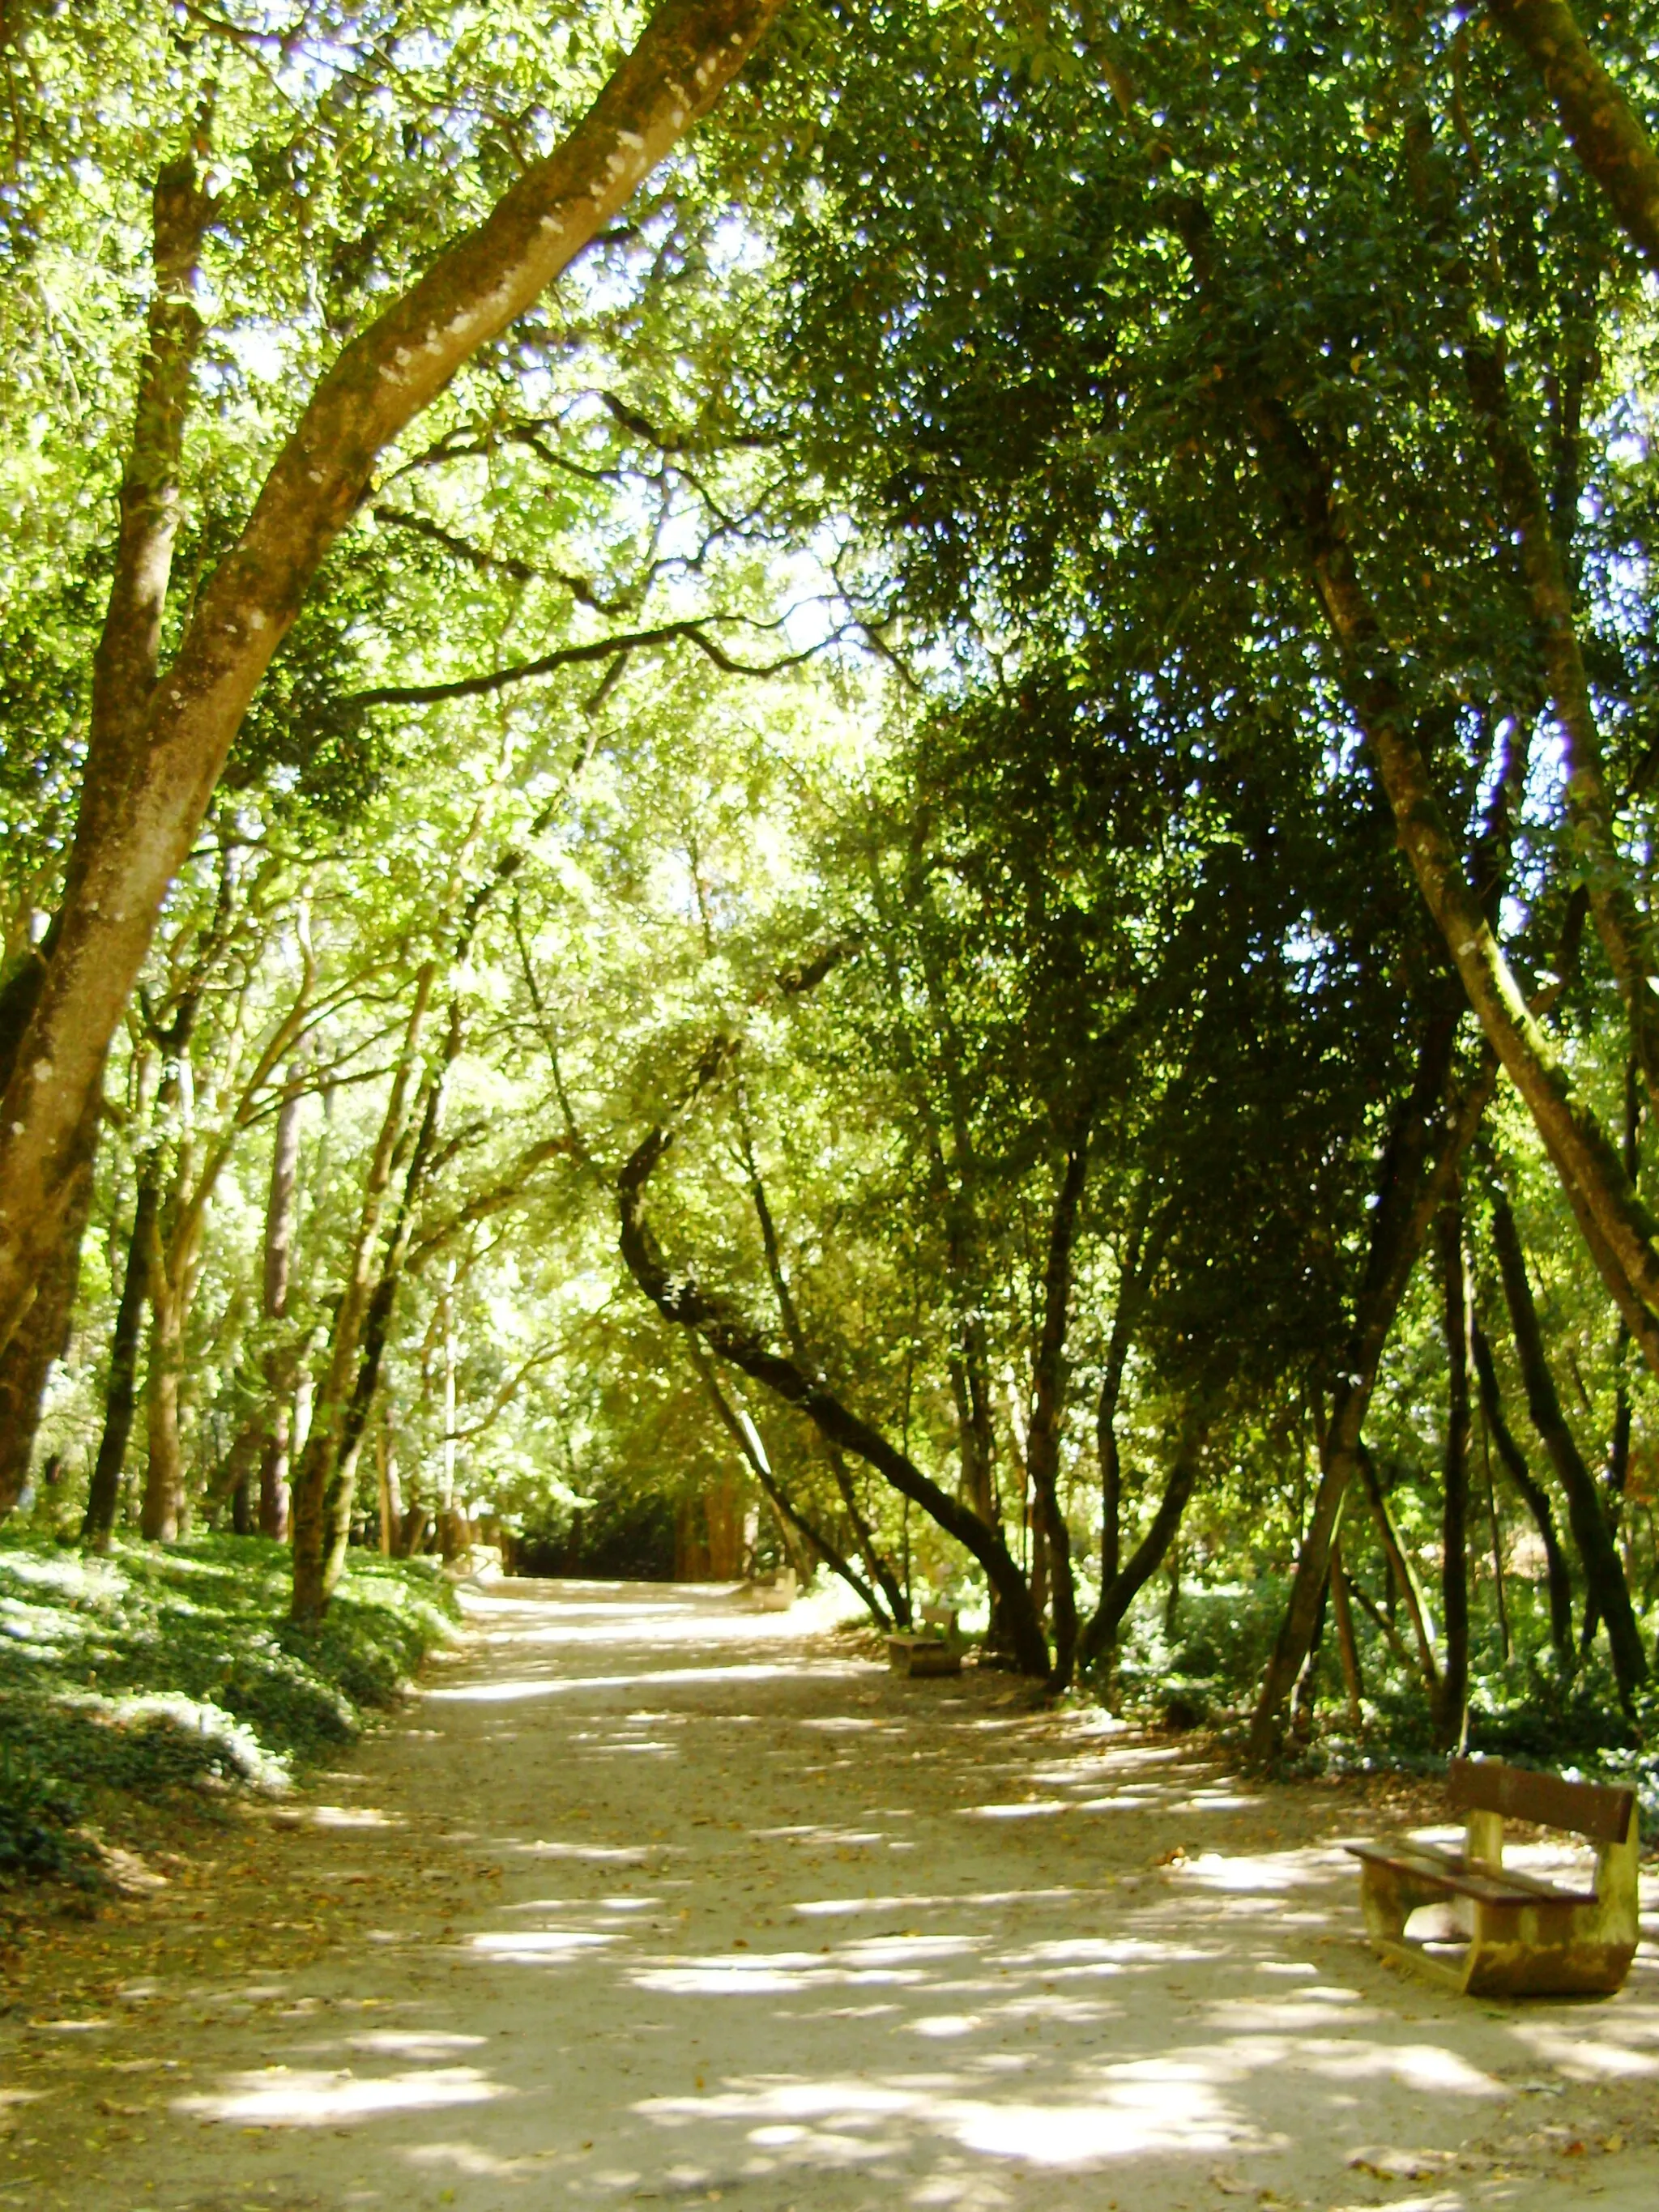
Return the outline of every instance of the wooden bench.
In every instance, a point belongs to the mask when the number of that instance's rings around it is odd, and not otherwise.
[[[885,1641],[891,1670],[915,1678],[950,1676],[961,1674],[963,1646],[958,1632],[958,1608],[942,1603],[927,1603],[921,1608],[921,1631],[890,1633]]]
[[[1456,1853],[1407,1839],[1389,1845],[1349,1844],[1346,1849],[1362,1862],[1362,1903],[1369,1936],[1382,1957],[1412,1967],[1455,1992],[1482,1996],[1614,1993],[1626,1978],[1638,1939],[1638,1824],[1634,1791],[1571,1781],[1494,1762],[1455,1759],[1448,1768],[1448,1795],[1452,1808],[1467,1815],[1464,1848]],[[1504,1820],[1524,1821],[1581,1838],[1597,1847],[1593,1887],[1567,1887],[1504,1867]],[[1471,1924],[1460,1959],[1453,1941],[1408,1942],[1405,1929],[1413,1913],[1424,1905],[1454,1901]]]

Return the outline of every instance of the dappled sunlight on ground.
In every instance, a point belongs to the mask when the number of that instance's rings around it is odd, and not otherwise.
[[[20,2043],[36,2075],[0,2098],[18,2152],[0,2166],[0,2202],[22,2207],[370,2207],[601,2205],[720,2197],[760,2212],[876,2212],[876,2207],[1160,2212],[1209,2205],[1573,2208],[1586,2186],[1612,2212],[1659,2203],[1654,2077],[1659,2071],[1659,1972],[1644,1952],[1626,1995],[1610,2005],[1464,2005],[1383,1970],[1364,1947],[1344,1835],[1377,1828],[1356,1800],[1328,1790],[1245,1788],[1187,1741],[1143,1739],[1096,1714],[1048,1713],[1007,1677],[907,1683],[824,1641],[828,1614],[749,1613],[731,1591],[517,1583],[467,1599],[477,1634],[398,1726],[328,1781],[331,1799],[281,1831],[287,1871],[254,1957],[199,1951],[190,1977],[130,1978],[101,2011]],[[88,2080],[122,2084],[77,2131]],[[46,2154],[29,2184],[22,2141]]]
[[[346,2073],[303,2072],[283,2068],[276,2080],[252,2074],[238,2075],[225,2094],[179,2100],[178,2111],[213,2119],[270,2126],[319,2126],[394,2112],[410,2112],[483,2102],[506,2093],[471,2068],[442,2068],[356,2080]]]

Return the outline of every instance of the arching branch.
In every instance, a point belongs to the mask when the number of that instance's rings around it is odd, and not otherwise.
[[[430,684],[376,687],[345,696],[339,702],[342,708],[362,709],[390,705],[421,705],[493,695],[520,683],[534,680],[566,667],[629,656],[642,649],[682,641],[692,644],[724,673],[754,678],[770,678],[802,665],[841,640],[846,630],[838,629],[820,642],[763,664],[747,663],[726,651],[699,621],[684,620],[562,647],[532,659],[477,675]],[[714,616],[703,621],[736,621],[738,617]]]

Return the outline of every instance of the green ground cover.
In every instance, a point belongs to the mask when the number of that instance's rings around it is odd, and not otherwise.
[[[0,1883],[34,1873],[93,1879],[100,1838],[119,1841],[140,1810],[150,1812],[183,1788],[207,1796],[239,1785],[273,1791],[356,1735],[370,1715],[392,1705],[425,1655],[459,1619],[454,1595],[434,1564],[354,1553],[325,1622],[303,1630],[285,1620],[290,1571],[286,1547],[264,1540],[209,1536],[165,1547],[119,1545],[101,1559],[9,1532],[0,1544]]]
[[[1639,1794],[1644,1836],[1659,1838],[1659,1697],[1648,1690],[1625,1711],[1604,1650],[1595,1645],[1565,1673],[1548,1642],[1543,1595],[1517,1577],[1507,1590],[1514,1642],[1505,1656],[1495,1620],[1483,1607],[1472,1624],[1470,1686],[1466,1750],[1479,1755],[1602,1782],[1632,1784]],[[1116,1710],[1158,1727],[1210,1729],[1224,1748],[1242,1755],[1251,1705],[1288,1594],[1288,1577],[1265,1575],[1254,1583],[1184,1587],[1175,1621],[1163,1616],[1163,1594],[1154,1591],[1130,1616],[1111,1683],[1099,1686]],[[1359,1620],[1357,1633],[1364,1681],[1358,1730],[1344,1712],[1345,1688],[1333,1634],[1325,1633],[1314,1665],[1319,1718],[1304,1736],[1292,1730],[1275,1768],[1286,1778],[1388,1770],[1434,1778],[1443,1774],[1447,1752],[1437,1744],[1422,1684],[1403,1675],[1368,1622]]]

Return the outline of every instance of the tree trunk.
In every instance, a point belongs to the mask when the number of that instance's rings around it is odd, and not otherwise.
[[[1575,606],[1559,538],[1529,447],[1513,418],[1504,361],[1493,341],[1480,337],[1464,347],[1466,377],[1475,407],[1485,425],[1502,501],[1516,544],[1539,655],[1563,744],[1566,769],[1564,794],[1573,850],[1581,866],[1597,930],[1626,1012],[1632,1054],[1650,1097],[1659,1097],[1659,1009],[1649,984],[1656,969],[1650,929],[1633,897],[1617,844],[1613,802],[1607,788],[1601,738],[1577,633]],[[1635,1179],[1627,1148],[1624,1165],[1633,1188]]]
[[[389,1412],[383,1405],[376,1431],[376,1457],[380,1519],[380,1551],[385,1557],[394,1555],[404,1514],[394,1437]],[[508,1571],[512,1571],[510,1558],[507,1561]]]
[[[1351,556],[1326,495],[1317,529],[1310,528],[1315,574],[1349,665],[1348,691],[1373,753],[1408,857],[1486,1037],[1526,1105],[1574,1210],[1592,1257],[1656,1375],[1659,1368],[1659,1252],[1654,1224],[1598,1121],[1576,1094],[1565,1066],[1527,1005],[1500,945],[1467,879],[1461,855],[1450,837],[1379,625],[1355,578]]]
[[[1162,1239],[1147,1236],[1154,1192],[1150,1174],[1138,1184],[1131,1205],[1119,1274],[1118,1294],[1107,1346],[1096,1415],[1096,1439],[1102,1498],[1101,1593],[1109,1589],[1120,1570],[1121,1548],[1122,1474],[1116,1419],[1127,1360]]]
[[[895,1625],[873,1589],[827,1536],[800,1511],[779,1483],[757,1437],[727,1401],[709,1355],[695,1331],[684,1332],[688,1351],[718,1418],[732,1438],[786,1529],[793,1531],[855,1594],[879,1629],[887,1630]]]
[[[1462,1747],[1467,1723],[1469,1663],[1468,1525],[1472,1421],[1468,1372],[1470,1313],[1462,1203],[1455,1194],[1441,1209],[1437,1223],[1442,1272],[1443,1327],[1448,1361],[1448,1414],[1444,1458],[1442,1561],[1442,1608],[1444,1648],[1438,1694],[1435,1702],[1436,1741],[1442,1750]]]
[[[286,1534],[289,1408],[295,1378],[295,1349],[285,1328],[293,1261],[303,1098],[299,1088],[304,1060],[297,1056],[289,1066],[285,1094],[276,1125],[264,1224],[260,1312],[267,1340],[259,1366],[256,1402],[240,1426],[232,1447],[229,1480],[235,1533]]]
[[[437,1147],[449,1078],[463,1048],[465,1027],[461,997],[451,995],[444,1050],[426,1083],[418,1122],[405,1126],[404,1105],[438,963],[430,959],[422,969],[368,1186],[351,1277],[337,1311],[330,1355],[328,1421],[307,1438],[301,1467],[305,1514],[296,1513],[294,1620],[320,1619],[343,1570],[349,1535],[362,1441],[373,1408],[401,1281],[407,1265],[421,1194]],[[514,872],[523,848],[514,845],[471,889],[448,953],[451,973],[463,968],[489,895]],[[446,1292],[445,1478],[440,1524],[452,1531],[455,1435],[453,1346]],[[368,1281],[386,1191],[405,1143],[409,1147],[403,1193],[372,1287]],[[453,915],[481,816],[478,812],[452,872],[444,910],[446,926]]]
[[[994,1434],[982,1323],[974,1316],[958,1325],[957,1346],[949,1361],[949,1375],[957,1417],[962,1496],[988,1527],[997,1527],[999,1517],[994,1473]]]
[[[1589,1602],[1594,1602],[1607,1626],[1612,1662],[1622,1699],[1629,1705],[1647,1676],[1646,1657],[1620,1560],[1598,1487],[1583,1461],[1564,1415],[1548,1364],[1518,1233],[1505,1193],[1495,1187],[1491,1207],[1493,1243],[1509,1307],[1511,1326],[1534,1427],[1551,1459],[1567,1498],[1569,1519],[1585,1573]]]
[[[151,1322],[145,1389],[148,1462],[140,1531],[146,1540],[173,1542],[181,1534],[185,1511],[185,1472],[179,1425],[180,1397],[185,1361],[184,1340],[191,1285],[191,1251],[200,1215],[191,1207],[191,1186],[194,1158],[193,1079],[190,1051],[211,953],[202,950],[178,999],[173,1021],[159,1041],[167,1055],[156,1103],[164,1114],[176,1108],[179,1124],[169,1186],[161,1188],[161,1147],[158,1146],[155,1170],[159,1185],[146,1256]]]
[[[1282,517],[1286,539],[1309,574],[1340,655],[1345,696],[1367,744],[1418,884],[1486,1036],[1528,1109],[1598,1270],[1653,1371],[1659,1376],[1659,1230],[1635,1190],[1604,1130],[1575,1090],[1569,1068],[1528,1007],[1441,808],[1427,757],[1388,635],[1363,586],[1329,457],[1312,441],[1283,392],[1262,380],[1254,361],[1224,363],[1218,388],[1238,407]],[[1186,247],[1201,294],[1219,302],[1225,299],[1211,218],[1202,198],[1184,196],[1170,199],[1170,220]],[[1272,1739],[1272,1717],[1259,1709],[1252,1743],[1265,1753]],[[1298,1614],[1311,1616],[1311,1591],[1299,1593]],[[1280,1669],[1275,1663],[1269,1681],[1279,1696]]]
[[[190,850],[224,761],[255,690],[329,551],[361,504],[380,451],[452,380],[464,362],[510,325],[613,219],[644,178],[720,96],[769,26],[781,0],[662,0],[630,53],[559,148],[523,170],[487,219],[440,252],[418,280],[348,346],[320,381],[267,478],[241,537],[196,596],[166,682],[149,690],[142,721],[118,743],[90,751],[58,939],[0,1114],[0,1348],[15,1328],[59,1234],[70,1183],[73,1139],[149,947],[167,886]]]
[[[151,1322],[145,1391],[148,1462],[141,1513],[141,1533],[146,1540],[171,1543],[179,1538],[185,1506],[185,1475],[179,1423],[179,1397],[184,1364],[182,1301],[167,1279],[155,1237],[152,1234],[149,1289]]]
[[[257,1463],[258,1454],[258,1431],[251,1420],[242,1424],[233,1441],[222,1478],[211,1486],[219,1497],[229,1497],[232,1532],[240,1536],[251,1535],[258,1531]]]
[[[1493,1589],[1499,1634],[1501,1659],[1506,1667],[1512,1657],[1512,1643],[1507,1600],[1504,1536],[1494,1473],[1492,1469],[1488,1431],[1483,1425],[1482,1442],[1493,1574]]]
[[[776,1226],[758,1167],[746,1114],[739,1108],[739,1130],[752,1200],[763,1242],[765,1261],[787,1339],[798,1364],[811,1365],[798,1309],[783,1265]],[[843,1454],[822,1436],[819,1440],[851,1526],[855,1545],[872,1579],[881,1588],[892,1623],[907,1629],[910,1624],[907,1593],[864,1513]],[[794,1524],[836,1572],[842,1572],[823,1551],[823,1540],[797,1520]]]
[[[1477,1322],[1472,1331],[1472,1346],[1487,1429],[1503,1464],[1530,1512],[1545,1553],[1552,1640],[1566,1673],[1571,1673],[1574,1664],[1571,1582],[1556,1531],[1549,1495],[1534,1476],[1507,1422],[1489,1340]]]
[[[1047,1559],[1055,1649],[1051,1680],[1057,1691],[1070,1685],[1076,1658],[1078,1621],[1070,1540],[1059,1490],[1060,1431],[1065,1406],[1065,1361],[1077,1217],[1087,1177],[1089,1161],[1089,1118],[1085,1116],[1070,1146],[1053,1208],[1043,1284],[1042,1321],[1035,1361],[1026,1446],[1027,1468]]]
[[[1173,1462],[1160,1503],[1146,1531],[1127,1563],[1103,1590],[1098,1606],[1079,1642],[1079,1657],[1084,1668],[1093,1668],[1110,1660],[1123,1622],[1136,1596],[1157,1572],[1177,1536],[1184,1513],[1196,1484],[1209,1425],[1208,1410],[1190,1401],[1182,1418]]]
[[[1415,1662],[1389,1615],[1371,1601],[1360,1583],[1344,1574],[1344,1585],[1350,1600],[1358,1603],[1387,1644],[1403,1671],[1409,1674],[1414,1671]]]
[[[63,1267],[61,1254],[53,1271],[58,1281],[43,1288],[0,1358],[0,1520],[11,1514],[27,1487],[46,1384],[53,1361],[61,1356],[66,1330],[72,1318],[73,1285],[65,1297],[62,1279],[70,1271]],[[78,1277],[78,1248],[74,1273]]]
[[[47,1380],[53,1363],[64,1356],[70,1339],[79,1285],[82,1244],[94,1197],[93,1163],[101,1097],[92,1098],[80,1139],[82,1165],[66,1214],[64,1231],[38,1295],[15,1335],[0,1355],[0,1522],[11,1512],[27,1482]]]
[[[1616,1536],[1622,1536],[1621,1547],[1628,1577],[1632,1563],[1625,1503],[1628,1481],[1632,1431],[1632,1406],[1628,1371],[1629,1330],[1621,1320],[1614,1345],[1615,1404],[1605,1480],[1610,1513]],[[1626,1066],[1623,1154],[1625,1168],[1634,1186],[1639,1182],[1641,1100],[1636,1055],[1633,1052]],[[1586,1607],[1583,1642],[1585,1650],[1591,1646],[1599,1619],[1593,1602]]]
[[[1355,1306],[1354,1328],[1321,1443],[1321,1478],[1299,1552],[1290,1600],[1253,1714],[1247,1754],[1257,1765],[1272,1758],[1279,1717],[1310,1646],[1343,1499],[1360,1460],[1362,1432],[1383,1351],[1419,1252],[1491,1095],[1494,1068],[1490,1053],[1448,1107],[1446,1097],[1461,1008],[1437,1010],[1424,1029],[1413,1091],[1398,1106],[1381,1167],[1364,1274]]]
[[[292,1494],[294,1576],[290,1616],[297,1622],[318,1620],[325,1610],[330,1592],[328,1568],[336,1549],[329,1504],[331,1480],[337,1473],[343,1431],[354,1394],[360,1385],[360,1353],[363,1328],[380,1274],[375,1265],[375,1245],[399,1146],[405,1137],[410,1091],[414,1081],[419,1045],[436,973],[436,963],[428,959],[420,971],[374,1152],[371,1157],[345,1285],[337,1308],[325,1376],[316,1396]]]
[[[803,1413],[830,1442],[866,1462],[904,1498],[918,1504],[979,1562],[1000,1603],[1020,1668],[1045,1680],[1050,1670],[1048,1644],[1018,1566],[996,1534],[967,1507],[940,1487],[835,1395],[824,1382],[770,1349],[737,1316],[703,1291],[686,1268],[669,1270],[645,1216],[644,1200],[650,1177],[668,1152],[687,1114],[726,1072],[737,1048],[723,1036],[711,1043],[673,1120],[653,1127],[624,1165],[617,1181],[621,1254],[635,1281],[666,1319],[696,1329],[715,1353]]]
[[[274,1394],[269,1412],[267,1433],[262,1450],[258,1474],[258,1526],[261,1534],[283,1541],[289,1536],[290,1494],[289,1480],[294,1426],[294,1393],[298,1382],[297,1362],[291,1356],[280,1372],[267,1370]]]
[[[88,784],[133,744],[155,689],[162,616],[179,514],[178,476],[193,359],[203,331],[193,301],[200,247],[212,204],[199,186],[193,155],[161,169],[152,196],[152,295],[137,390],[133,428],[120,492],[115,562],[105,622],[94,654],[86,773]],[[4,1127],[15,1138],[9,1101],[27,1098],[52,1121],[49,1187],[21,1194],[32,1203],[46,1200],[33,1244],[32,1275],[0,1291],[0,1347],[3,1346],[39,1285],[52,1285],[76,1266],[86,1214],[78,1191],[95,1150],[107,1033],[87,1063],[77,1098],[64,1086],[63,1068],[40,1043],[38,1018],[64,934],[62,907],[42,942],[9,981],[0,1013],[0,1085],[9,1103]],[[98,799],[84,790],[76,830],[98,827]],[[105,827],[124,801],[118,784],[102,799]],[[0,1278],[3,1278],[7,1206],[0,1198]],[[65,907],[78,888],[73,854],[66,885]],[[0,1486],[0,1519],[9,1510]]]
[[[1320,1590],[1312,1631],[1294,1686],[1291,1701],[1291,1733],[1297,1744],[1306,1745],[1312,1736],[1316,1709],[1316,1671],[1329,1605],[1332,1576],[1328,1564],[1327,1579]]]
[[[1333,1543],[1330,1572],[1330,1599],[1345,1685],[1351,1730],[1358,1736],[1364,1729],[1363,1676],[1350,1600],[1350,1592],[1339,1541]]]
[[[1382,1541],[1390,1577],[1390,1588],[1402,1597],[1412,1625],[1417,1651],[1417,1665],[1433,1709],[1440,1698],[1440,1671],[1434,1630],[1414,1566],[1396,1528],[1374,1460],[1362,1443],[1358,1454],[1358,1465],[1373,1516]]]
[[[155,1218],[158,1198],[156,1165],[147,1158],[140,1173],[121,1294],[112,1328],[104,1424],[81,1533],[82,1542],[99,1553],[108,1550],[120,1501],[122,1480],[136,1404],[136,1381],[139,1340],[148,1294],[149,1256],[155,1233]]]
[[[1652,270],[1659,274],[1659,160],[1632,104],[1592,53],[1568,0],[1488,0],[1488,13],[1538,70],[1583,167],[1605,194],[1617,218]]]
[[[349,1536],[362,1442],[374,1406],[421,1198],[441,1132],[448,1073],[459,1055],[464,1034],[459,999],[451,1001],[445,1051],[428,1080],[416,1134],[409,1155],[398,1206],[361,1328],[356,1371],[349,1403],[332,1440],[332,1459],[324,1486],[321,1591],[325,1607],[343,1571]],[[443,1468],[439,1514],[440,1527],[450,1531],[454,1516],[456,1382],[453,1304],[453,1268],[451,1265],[444,1294],[444,1399]]]

